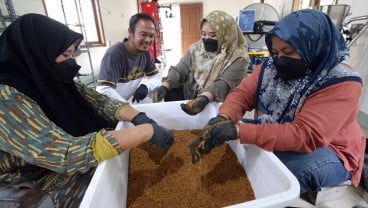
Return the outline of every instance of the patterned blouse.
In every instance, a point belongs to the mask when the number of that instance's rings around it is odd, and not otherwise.
[[[56,207],[77,207],[81,201],[95,169],[98,164],[92,153],[92,144],[97,132],[106,138],[120,154],[122,151],[117,142],[105,129],[82,136],[78,137],[74,137],[67,133],[50,121],[35,101],[10,86],[0,84],[0,97],[1,101],[0,110],[0,187],[10,187],[25,181],[37,181],[41,188],[48,191],[52,197]],[[77,88],[85,99],[93,105],[97,113],[111,122],[116,124],[118,121],[115,117],[115,113],[122,104],[121,102],[109,98],[91,89],[77,83]]]

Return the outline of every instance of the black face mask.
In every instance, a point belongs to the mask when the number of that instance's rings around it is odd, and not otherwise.
[[[73,58],[69,58],[61,62],[55,64],[54,67],[55,73],[58,79],[62,82],[67,83],[71,83],[81,67],[81,66],[77,64],[75,59]]]
[[[275,66],[278,74],[283,81],[292,80],[300,77],[306,74],[308,70],[308,68],[304,61],[301,59],[297,59],[284,56],[279,57],[275,56],[274,58],[273,56]]]
[[[218,41],[214,39],[210,38],[203,38],[202,40],[206,51],[209,52],[213,52],[217,51],[218,45]]]

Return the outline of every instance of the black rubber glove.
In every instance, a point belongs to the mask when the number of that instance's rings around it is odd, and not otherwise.
[[[162,101],[168,92],[169,91],[167,87],[163,86],[160,86],[154,94],[153,97],[153,101],[154,103]]]
[[[145,98],[148,94],[148,89],[146,85],[142,84],[137,88],[137,89],[134,94],[133,97],[132,102],[134,103],[136,101],[138,103]]]
[[[237,131],[235,125],[235,123],[223,116],[219,115],[210,120],[201,132],[197,138],[192,141],[189,145],[191,151],[192,157],[192,163],[198,162],[203,155],[210,153],[212,149],[221,145],[226,141],[237,139]]]
[[[195,115],[202,111],[206,106],[209,102],[209,99],[205,96],[201,95],[196,98],[189,101],[186,104],[182,103],[181,106],[182,110],[188,114],[191,115]]]
[[[173,144],[174,143],[174,139],[170,132],[164,128],[156,124],[157,123],[152,123],[152,125],[154,129],[154,133],[152,137],[149,141],[148,143],[157,145],[159,147],[166,153]]]
[[[224,121],[228,121],[229,119],[222,115],[217,115],[217,116],[212,118],[207,122],[207,126],[209,125],[213,125],[220,122]]]
[[[135,125],[137,125],[149,123],[154,124],[152,123],[156,124],[156,122],[152,119],[147,116],[144,112],[139,112],[132,120],[131,122]]]

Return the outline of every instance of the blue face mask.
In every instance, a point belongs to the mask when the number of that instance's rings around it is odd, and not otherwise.
[[[213,52],[217,51],[218,47],[218,41],[214,39],[210,38],[203,38],[202,40],[206,51],[209,52]]]
[[[57,77],[61,82],[68,83],[72,83],[72,82],[74,78],[77,74],[81,66],[77,64],[75,59],[74,58],[70,58],[55,64],[54,67],[55,73]]]
[[[307,74],[308,70],[308,68],[304,61],[301,59],[289,58],[291,57],[283,56],[279,57],[275,56],[274,58],[273,56],[274,64],[275,66],[278,74],[281,79],[286,81],[295,79]]]

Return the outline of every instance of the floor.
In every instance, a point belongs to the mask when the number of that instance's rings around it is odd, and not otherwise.
[[[368,207],[368,193],[364,191],[363,195],[359,195],[361,194],[357,193],[363,190],[358,190],[352,186],[344,186],[346,187],[332,188],[326,192],[328,193],[323,193],[319,197],[319,201],[316,202],[316,204],[312,204],[306,201],[301,199],[295,203],[292,207],[311,208],[351,208],[355,207],[366,208]]]

